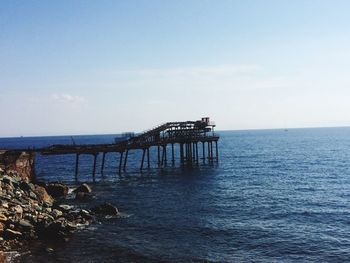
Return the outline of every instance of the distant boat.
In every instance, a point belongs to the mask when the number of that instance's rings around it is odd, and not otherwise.
[[[125,132],[114,138],[115,143],[122,142],[120,141],[125,141],[131,138],[135,137],[135,133],[133,132]]]

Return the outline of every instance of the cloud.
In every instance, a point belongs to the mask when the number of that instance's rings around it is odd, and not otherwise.
[[[133,70],[119,71],[116,73],[121,75],[128,74],[136,75],[154,77],[152,76],[163,77],[181,77],[181,76],[185,77],[198,76],[217,76],[234,75],[249,74],[259,72],[262,68],[257,65],[247,65],[225,64],[227,65],[205,66],[199,66],[187,67],[164,69],[141,69]]]
[[[51,99],[53,99],[55,101],[68,103],[75,104],[82,103],[86,101],[86,99],[84,97],[80,96],[76,96],[69,94],[56,94],[56,93],[51,95]]]

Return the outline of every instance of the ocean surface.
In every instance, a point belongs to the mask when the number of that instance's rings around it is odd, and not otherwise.
[[[93,161],[92,156],[82,156],[80,161],[79,182],[90,182],[95,198],[89,203],[78,203],[77,206],[87,207],[106,201],[116,205],[123,214],[118,218],[104,218],[75,234],[70,241],[62,244],[44,244],[54,248],[54,253],[47,253],[41,244],[36,245],[17,261],[24,262],[200,262],[350,262],[350,128],[322,128],[314,129],[267,130],[219,132],[219,161],[211,164],[201,162],[192,168],[179,166],[177,151],[175,168],[169,161],[167,168],[157,169],[155,149],[151,154],[151,168],[139,173],[141,152],[131,152],[126,173],[118,174],[119,154],[107,154],[105,171],[102,176],[98,167],[95,183],[91,176]],[[75,156],[38,156],[36,164],[37,179],[47,181],[60,180],[72,185],[78,184],[74,179],[74,168]],[[72,143],[70,137],[43,137],[27,138],[0,138],[0,147],[38,147],[54,144]],[[114,135],[74,136],[75,143],[108,143],[113,141]],[[102,162],[99,155],[98,166]]]

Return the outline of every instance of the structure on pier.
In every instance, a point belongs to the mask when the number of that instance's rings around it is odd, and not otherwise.
[[[54,145],[44,148],[34,150],[44,155],[76,154],[75,169],[75,176],[78,177],[79,163],[79,156],[83,154],[90,154],[94,156],[93,171],[93,177],[95,177],[97,160],[98,154],[102,153],[102,157],[101,172],[103,172],[106,153],[120,153],[119,164],[119,173],[126,168],[129,151],[134,150],[142,150],[143,152],[140,167],[141,171],[144,167],[145,158],[147,158],[147,166],[150,167],[150,147],[157,147],[157,158],[159,167],[165,166],[167,162],[167,147],[171,147],[171,162],[175,163],[175,154],[174,145],[178,144],[181,165],[187,165],[198,164],[200,159],[211,162],[218,159],[218,144],[219,136],[214,133],[215,123],[211,122],[209,118],[205,117],[198,121],[168,122],[142,133],[131,136],[124,140],[119,140],[110,144],[90,144]],[[202,144],[201,155],[199,157],[198,144]],[[215,154],[214,151],[213,142],[215,145]]]

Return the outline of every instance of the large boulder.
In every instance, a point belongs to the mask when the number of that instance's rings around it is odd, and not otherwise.
[[[13,239],[20,238],[22,237],[22,233],[18,231],[17,231],[7,228],[4,232],[4,237],[7,239]]]
[[[35,192],[37,196],[39,201],[46,203],[50,205],[54,204],[53,203],[53,199],[47,192],[44,187],[43,187],[36,185],[35,188]]]
[[[50,183],[46,186],[46,190],[48,194],[55,198],[57,198],[66,197],[68,193],[69,187],[61,183],[57,182],[53,182],[55,183]]]
[[[92,210],[94,213],[104,215],[117,215],[119,213],[118,208],[109,203],[105,202],[104,204],[94,207]]]
[[[90,186],[85,183],[84,183],[81,185],[72,192],[76,193],[80,192],[87,193],[91,193],[92,191],[90,187]]]

